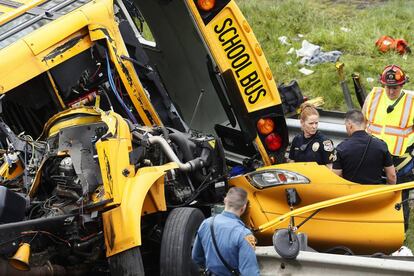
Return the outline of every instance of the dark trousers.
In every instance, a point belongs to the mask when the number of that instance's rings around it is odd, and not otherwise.
[[[407,231],[409,223],[409,217],[410,213],[409,200],[408,201],[409,195],[409,191],[411,190],[403,190],[402,193],[402,197],[403,205],[402,203],[403,209],[404,223],[404,227],[405,231]],[[397,179],[397,184],[405,183],[407,182],[414,181],[414,175],[412,174],[408,174],[410,175],[398,176]]]

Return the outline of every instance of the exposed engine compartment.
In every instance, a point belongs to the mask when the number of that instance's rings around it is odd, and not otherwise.
[[[31,239],[32,255],[37,257],[37,261],[32,261],[38,266],[42,266],[49,262],[60,265],[68,264],[62,259],[62,255],[70,258],[70,266],[101,259],[104,246],[101,227],[102,222],[98,214],[109,201],[104,199],[105,192],[102,183],[101,171],[95,144],[100,140],[109,138],[108,126],[95,114],[87,116],[73,108],[71,116],[64,115],[50,124],[49,132],[65,118],[70,122],[90,117],[98,122],[77,125],[70,123],[43,140],[32,141],[16,135],[3,122],[1,135],[9,146],[4,151],[3,167],[9,171],[14,167],[22,172],[14,178],[4,179],[2,184],[10,189],[4,189],[13,197],[19,198],[20,204],[11,205],[6,203],[1,207],[10,209],[7,213],[15,213],[24,206],[26,215],[17,215],[11,219],[19,226],[6,224],[0,225],[0,240],[10,240],[0,248],[0,253],[7,258],[16,251],[18,244]],[[173,161],[179,163],[179,168],[170,170],[166,173],[164,181],[167,205],[171,207],[185,206],[194,201],[203,202],[210,202],[221,199],[216,193],[215,184],[226,174],[222,148],[219,141],[212,136],[194,132],[184,133],[171,128],[157,127],[151,128],[130,124],[130,128],[133,148],[130,153],[130,162],[138,170],[143,167],[160,165]],[[10,222],[10,218],[0,216],[1,223]]]
[[[151,205],[151,194],[142,213],[133,214],[140,218],[143,245],[141,249],[144,259],[159,254],[160,239],[167,211],[177,207],[193,206],[208,209],[210,205],[222,199],[226,182],[226,167],[223,148],[220,140],[213,135],[191,130],[184,119],[179,107],[175,105],[157,70],[140,43],[133,39],[133,31],[120,11],[115,9],[117,25],[122,36],[118,38],[127,49],[117,49],[110,37],[93,41],[90,37],[93,30],[86,28],[79,30],[59,46],[53,45],[51,51],[42,61],[52,63],[56,53],[65,54],[80,41],[88,39],[89,47],[53,66],[32,78],[26,80],[0,96],[0,153],[3,157],[0,161],[0,255],[3,261],[13,257],[23,244],[30,244],[30,266],[33,271],[57,271],[61,274],[109,273],[108,262],[104,251],[108,250],[103,214],[121,206],[116,185],[123,185],[141,169],[162,166],[171,162],[177,164],[163,172],[161,196],[165,203],[155,207]],[[118,149],[113,150],[128,151],[127,160],[118,160],[130,166],[119,169],[115,164],[117,160],[105,150],[99,151],[97,144],[112,140]],[[183,86],[169,85],[176,90],[191,87],[181,82]],[[211,86],[207,70],[202,81]],[[131,51],[131,57],[121,54]],[[127,130],[121,129],[121,125],[127,125]]]

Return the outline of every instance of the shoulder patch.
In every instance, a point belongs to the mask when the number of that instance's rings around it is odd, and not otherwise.
[[[253,234],[248,234],[250,235],[247,235],[244,237],[245,239],[251,247],[255,250],[256,248],[256,239]]]
[[[323,140],[324,150],[328,152],[332,152],[334,149],[334,148],[333,144],[331,140],[325,140],[324,142]]]

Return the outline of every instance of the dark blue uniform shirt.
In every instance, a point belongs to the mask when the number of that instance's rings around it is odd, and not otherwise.
[[[386,143],[379,139],[371,136],[371,141],[367,150],[364,161],[362,163],[360,168],[356,171],[361,160],[370,136],[364,130],[353,132],[350,138],[345,140],[337,146],[337,159],[333,164],[333,169],[341,169],[343,178],[357,183],[366,184],[378,184],[383,183],[382,177],[383,173],[383,168],[393,165],[392,158],[388,150]],[[354,179],[350,178],[355,174]]]
[[[308,138],[304,137],[303,133],[296,135],[292,141],[290,149],[289,158],[290,159],[296,162],[316,162],[321,165],[332,163],[336,159],[334,146],[332,141],[324,136],[321,132],[317,131],[314,135]]]
[[[214,231],[216,240],[220,253],[226,261],[232,268],[236,268],[240,271],[241,275],[252,276],[259,275],[259,270],[257,261],[253,246],[247,241],[246,237],[252,234],[250,230],[246,228],[243,222],[234,214],[230,212],[224,211],[215,217],[214,224]],[[223,264],[217,255],[212,241],[210,227],[212,218],[207,218],[201,225],[198,231],[192,253],[193,260],[202,267],[206,267],[209,271],[216,275],[232,275],[229,271]]]

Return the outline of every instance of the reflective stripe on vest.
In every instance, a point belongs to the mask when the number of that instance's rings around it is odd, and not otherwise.
[[[368,120],[369,122],[373,122],[374,120],[375,114],[381,97],[383,93],[383,89],[382,88],[378,88],[376,92],[375,94],[374,92],[373,98],[370,105],[368,113],[369,115]]]
[[[380,125],[378,125],[371,123],[367,126],[367,132],[373,134],[381,134],[382,130],[383,127]]]
[[[408,146],[414,143],[414,136],[413,125],[414,115],[412,111],[414,102],[414,95],[407,91],[402,97],[400,103],[397,103],[392,112],[386,113],[389,103],[386,96],[385,89],[376,87],[372,90],[370,99],[369,97],[368,107],[365,115],[368,121],[367,132],[383,140],[387,143],[389,150],[393,155],[400,156],[404,154]]]

